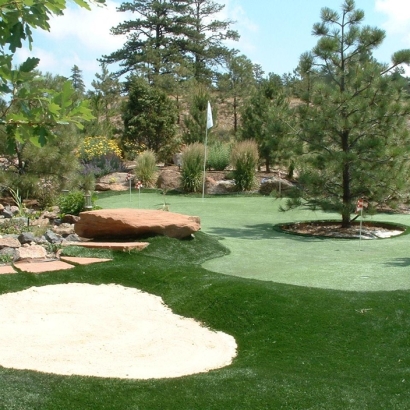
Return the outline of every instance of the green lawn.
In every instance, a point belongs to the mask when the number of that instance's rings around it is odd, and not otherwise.
[[[410,266],[409,237],[405,235],[396,238],[367,241],[332,239],[315,239],[279,233],[272,228],[275,224],[293,221],[302,221],[316,219],[336,219],[339,215],[303,210],[284,212],[278,212],[280,201],[267,197],[211,197],[203,199],[186,196],[166,196],[170,211],[201,216],[202,230],[221,239],[223,244],[230,249],[230,255],[220,259],[213,259],[202,266],[212,271],[247,278],[304,286],[344,290],[368,291],[410,289],[410,280],[408,268]],[[158,208],[163,200],[163,196],[156,194],[141,194],[138,202],[138,194],[133,194],[131,202],[129,194],[102,197],[97,203],[105,208],[138,207],[152,209]],[[367,219],[410,225],[410,215],[395,215],[381,214]]]
[[[333,289],[299,286],[278,282],[276,278],[280,269],[297,276],[315,275],[313,258],[329,266],[336,254],[338,271],[333,273],[337,289],[336,276],[348,275],[354,263],[356,270],[371,264],[392,277],[384,282],[386,289],[396,272],[407,271],[410,260],[402,251],[409,236],[363,243],[362,250],[357,250],[357,241],[322,241],[279,234],[271,229],[272,224],[293,219],[312,219],[311,215],[301,212],[284,214],[275,212],[278,203],[268,198],[201,198],[169,197],[171,211],[201,215],[204,230],[193,239],[180,241],[168,238],[153,238],[149,247],[140,253],[103,253],[115,257],[112,262],[41,275],[20,274],[0,276],[0,293],[22,290],[28,287],[71,282],[100,283],[115,283],[140,289],[160,296],[176,313],[202,321],[208,326],[234,336],[238,344],[238,355],[231,366],[207,373],[172,379],[140,381],[61,376],[0,368],[0,409],[14,410],[99,409],[176,409],[344,409],[371,410],[408,409],[410,405],[409,308],[410,290],[368,292]],[[126,195],[103,197],[98,203],[105,207],[127,207],[131,205]],[[161,197],[151,194],[141,194],[140,207],[153,208],[161,203]],[[405,224],[406,217],[383,215],[382,220],[396,220]],[[248,268],[253,266],[249,257],[265,276],[257,277],[256,269],[246,273]],[[294,256],[291,264],[279,259],[284,255]],[[377,261],[369,262],[374,257],[389,263],[380,267]],[[302,250],[313,252],[313,256],[297,254]],[[226,271],[227,275],[208,270],[212,265],[220,272]],[[348,254],[357,257],[356,263],[346,258]],[[281,257],[271,258],[280,249]],[[75,254],[80,250],[73,248],[67,251]],[[238,255],[242,262],[235,262],[234,254]],[[261,280],[249,279],[253,275]]]

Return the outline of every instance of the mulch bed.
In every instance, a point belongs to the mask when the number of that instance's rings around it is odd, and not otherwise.
[[[359,238],[361,234],[363,239],[370,239],[385,238],[399,235],[405,231],[405,227],[381,223],[370,223],[366,222],[362,224],[362,229],[360,233],[360,223],[354,223],[350,228],[342,228],[340,222],[320,222],[306,222],[282,225],[280,229],[286,232],[302,235],[342,238]]]

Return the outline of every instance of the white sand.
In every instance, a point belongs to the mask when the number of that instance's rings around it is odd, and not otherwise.
[[[32,288],[19,292],[0,295],[0,366],[17,369],[26,369],[65,375],[79,375],[103,377],[142,379],[175,377],[208,371],[229,365],[236,355],[236,343],[234,338],[224,333],[209,330],[194,320],[176,315],[164,304],[161,298],[138,290],[117,285],[96,285],[71,283]]]

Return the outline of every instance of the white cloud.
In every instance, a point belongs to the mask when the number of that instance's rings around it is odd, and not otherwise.
[[[407,34],[410,30],[410,0],[376,0],[375,5],[376,11],[386,14],[388,19],[384,25],[384,28],[388,31],[392,33],[403,34]]]
[[[114,26],[123,21],[128,16],[124,13],[120,13],[116,11],[117,4],[109,0],[104,7],[93,5],[91,11],[77,7],[70,7],[64,12],[64,16],[54,17],[51,22],[50,36],[50,40],[55,42],[64,41],[69,41],[73,43],[76,48],[82,47],[95,53],[108,53],[114,51],[122,46],[125,40],[125,36],[115,36],[110,34],[110,29]]]

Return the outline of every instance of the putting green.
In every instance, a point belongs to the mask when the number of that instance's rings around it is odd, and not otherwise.
[[[231,252],[228,256],[207,261],[203,266],[212,271],[240,277],[310,287],[359,291],[372,291],[410,289],[410,235],[403,235],[388,239],[366,240],[321,239],[291,235],[274,231],[273,225],[280,223],[320,219],[334,219],[339,216],[333,214],[303,210],[279,212],[280,201],[267,197],[220,197],[198,198],[179,196],[166,196],[170,211],[200,216],[203,231],[212,235],[216,235]],[[158,194],[145,193],[138,195],[124,194],[102,198],[98,201],[98,205],[104,208],[117,208],[122,207],[155,209],[161,206],[164,197]],[[410,215],[393,215],[381,214],[367,219],[410,225]]]

